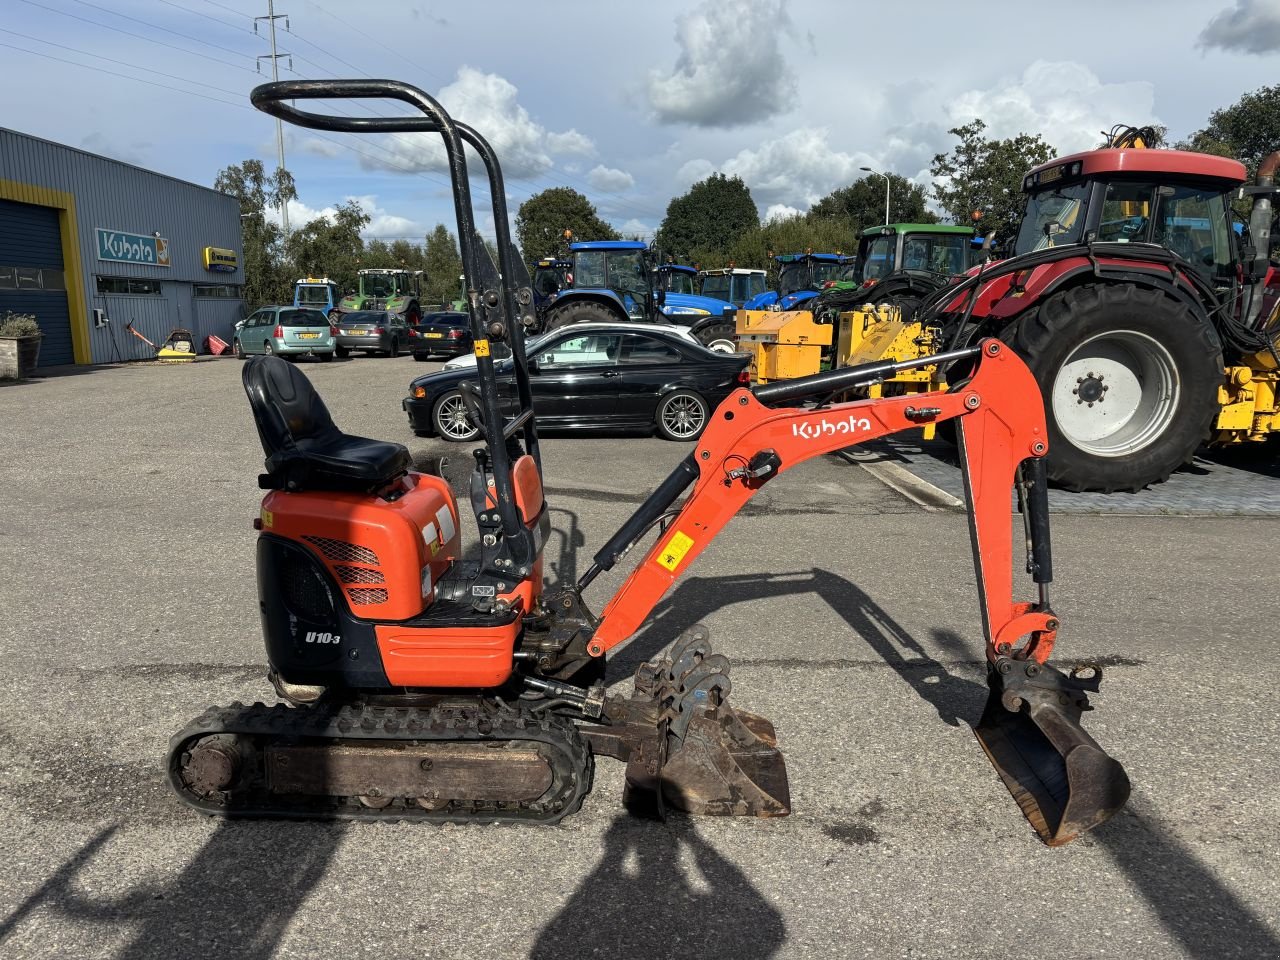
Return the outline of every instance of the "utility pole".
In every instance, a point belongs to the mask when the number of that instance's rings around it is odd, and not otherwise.
[[[286,19],[286,30],[290,29],[287,14],[274,14],[274,0],[267,0],[268,12],[267,16],[254,18],[254,33],[258,33],[258,21],[268,21],[271,51],[270,55],[261,55],[257,57],[258,70],[262,59],[269,59],[271,63],[272,81],[278,81],[278,59],[283,58],[289,59],[289,69],[292,69],[291,54],[277,52],[275,20]],[[278,170],[285,170],[285,163],[282,120],[276,117],[278,160]],[[282,199],[280,206],[283,233],[287,239],[289,232],[289,226],[286,201]]]
[[[863,166],[859,169],[882,177],[884,177],[886,186],[885,203],[885,225],[887,226],[890,221],[890,179],[887,174],[877,171],[868,166]]]

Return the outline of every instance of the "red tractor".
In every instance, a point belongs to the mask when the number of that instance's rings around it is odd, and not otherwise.
[[[1032,169],[1024,178],[1027,206],[1010,259],[986,266],[927,300],[917,318],[925,326],[940,327],[952,349],[988,336],[1000,337],[1021,355],[1040,385],[1048,415],[1050,479],[1072,490],[1135,490],[1166,479],[1206,441],[1233,442],[1258,439],[1280,427],[1276,406],[1276,292],[1269,257],[1274,181],[1280,153],[1271,155],[1260,166],[1255,186],[1247,186],[1245,165],[1231,159],[1189,152],[1122,147],[1076,153]],[[1249,196],[1254,199],[1248,221],[1232,213],[1231,201]]]

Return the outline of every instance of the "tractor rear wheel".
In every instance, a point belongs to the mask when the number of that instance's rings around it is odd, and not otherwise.
[[[1073,491],[1137,490],[1165,480],[1189,459],[1208,436],[1217,408],[1217,390],[1223,379],[1222,345],[1208,320],[1159,291],[1125,283],[1101,283],[1072,288],[1050,296],[1029,316],[1008,327],[1002,336],[1027,363],[1042,389],[1050,443],[1047,465],[1050,479]]]
[[[547,317],[545,329],[552,330],[575,323],[592,322],[616,322],[621,319],[618,313],[595,301],[578,301],[563,305],[551,310]]]
[[[729,354],[737,352],[738,348],[735,337],[736,327],[734,323],[722,322],[709,325],[700,329],[693,334],[708,349],[714,352]]]

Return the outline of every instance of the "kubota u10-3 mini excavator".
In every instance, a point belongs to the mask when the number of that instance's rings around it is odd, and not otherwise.
[[[1043,841],[1060,845],[1117,813],[1129,796],[1127,775],[1079,725],[1102,675],[1096,667],[1063,673],[1047,663],[1060,622],[1048,603],[1051,563],[1045,474],[1046,430],[1038,386],[1017,356],[995,339],[926,362],[967,362],[972,373],[945,394],[832,403],[830,398],[925,360],[864,365],[734,392],[716,411],[696,447],[601,549],[579,582],[543,587],[542,550],[550,527],[522,331],[534,321],[527,273],[510,242],[501,167],[487,142],[419,89],[389,80],[277,82],[256,88],[251,99],[259,109],[305,127],[338,131],[438,133],[447,149],[478,369],[463,394],[486,439],[471,476],[470,499],[480,535],[478,562],[463,558],[458,505],[443,478],[413,470],[405,447],[342,434],[305,376],[277,357],[253,358],[243,376],[266,456],[257,553],[260,606],[272,682],[283,703],[210,709],[173,737],[167,766],[171,783],[183,801],[203,812],[232,817],[298,817],[480,822],[555,822],[577,809],[590,787],[596,753],[625,760],[628,802],[653,812],[666,806],[702,814],[773,816],[790,812],[789,782],[771,723],[729,705],[729,664],[697,626],[680,636],[666,657],[639,668],[629,697],[607,696],[602,680],[606,653],[633,636],[666,591],[757,489],[804,460],[928,422],[957,421],[991,690],[976,736]],[[475,231],[463,143],[472,146],[486,165],[499,244],[500,273]],[[658,539],[597,618],[582,604],[582,590],[655,527]],[[392,97],[420,108],[423,117],[362,118],[306,113],[289,101]],[[1010,489],[1023,497],[1030,577],[1040,588],[1036,601],[1014,603]],[[494,340],[508,343],[515,414],[505,416],[490,348]]]

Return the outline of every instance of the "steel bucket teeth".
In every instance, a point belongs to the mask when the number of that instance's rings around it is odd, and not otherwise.
[[[1081,712],[1090,709],[1086,693],[1098,691],[1102,669],[1089,666],[1090,677],[1079,667],[1069,675],[1034,661],[1000,657],[988,670],[990,692],[981,720],[974,729],[977,738],[1018,805],[1042,839],[1049,846],[1063,845],[1114,816],[1128,800],[1131,784],[1122,766],[1107,754],[1080,725]]]
[[[726,703],[731,688],[728,659],[712,652],[706,629],[698,624],[681,636],[665,659],[639,667],[630,706],[656,718],[656,734],[640,739],[628,757],[626,803],[634,812],[660,814],[665,806],[699,815],[784,816],[791,811],[786,767],[772,722],[751,713],[736,711]]]

